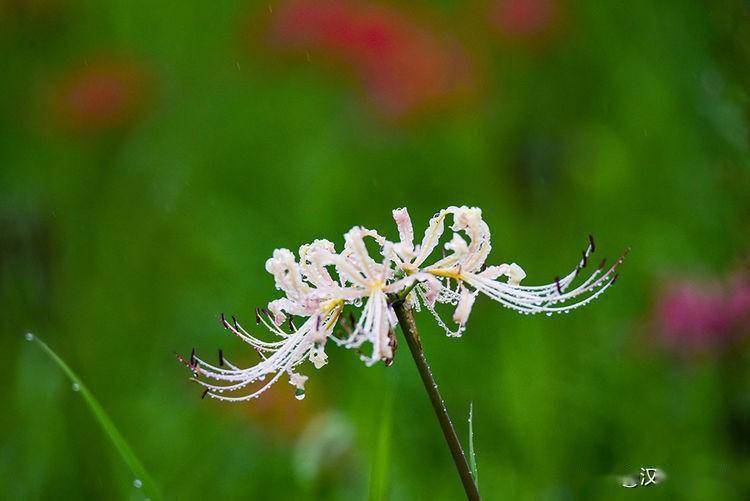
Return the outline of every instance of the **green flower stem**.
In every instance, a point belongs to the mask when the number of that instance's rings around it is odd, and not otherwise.
[[[442,430],[445,439],[448,445],[463,485],[467,498],[471,501],[480,500],[478,489],[469,464],[436,383],[426,358],[416,326],[412,311],[406,308],[403,300],[404,294],[392,303],[395,312],[407,343]]]

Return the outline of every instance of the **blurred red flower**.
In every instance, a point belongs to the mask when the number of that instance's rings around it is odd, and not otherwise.
[[[499,34],[509,39],[520,40],[526,40],[544,38],[554,32],[560,25],[562,10],[561,0],[496,0],[491,4],[490,15],[490,23]]]
[[[440,36],[426,26],[419,24],[395,7],[355,1],[331,0],[286,0],[274,8],[269,38],[271,46],[282,51],[300,54],[314,54],[343,64],[350,68],[362,82],[368,96],[379,112],[387,117],[400,118],[417,111],[435,106],[442,106],[470,93],[475,86],[473,70],[469,56],[457,42]]]
[[[318,406],[309,400],[298,400],[293,398],[294,388],[287,385],[275,385],[266,391],[263,398],[254,399],[252,405],[243,406],[252,421],[265,431],[273,434],[275,438],[290,439],[295,439],[301,432],[310,420]]]
[[[52,111],[60,127],[69,131],[82,133],[106,131],[120,128],[131,124],[144,113],[151,91],[151,78],[145,67],[133,61],[112,59],[98,61],[73,69],[61,79],[52,92]]]
[[[709,283],[690,280],[681,280],[668,285],[660,297],[657,309],[658,332],[666,346],[679,352],[696,352],[723,346],[734,340],[742,331],[747,329],[750,318],[750,280],[743,275],[736,275],[729,284]]]

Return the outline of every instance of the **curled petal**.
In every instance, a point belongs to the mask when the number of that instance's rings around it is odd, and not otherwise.
[[[335,288],[337,285],[326,268],[331,263],[330,256],[335,253],[335,247],[333,243],[327,240],[316,240],[309,244],[303,245],[299,248],[300,263],[300,267],[306,279],[317,288]]]
[[[454,312],[453,317],[454,322],[460,325],[465,325],[468,320],[470,314],[477,294],[476,292],[470,292],[467,288],[463,288],[458,304]]]
[[[505,274],[508,276],[508,284],[516,286],[526,277],[526,273],[522,268],[515,263],[511,263],[508,268]]]
[[[266,263],[266,270],[274,276],[277,289],[282,290],[291,300],[299,300],[312,291],[310,286],[303,281],[302,274],[293,254],[290,250],[281,248],[274,251],[272,258],[268,259]]]

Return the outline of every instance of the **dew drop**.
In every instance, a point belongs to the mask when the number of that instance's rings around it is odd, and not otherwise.
[[[295,392],[295,398],[298,400],[303,400],[305,397],[305,393],[304,389],[298,388]]]
[[[141,480],[136,478],[133,482],[133,486],[138,489],[140,489],[142,486],[142,482]]]
[[[72,389],[74,392],[78,392],[80,389],[80,385],[77,383],[73,383],[72,385]]]
[[[552,315],[552,312],[548,312],[545,314],[549,317],[553,316]]]
[[[34,336],[31,332],[27,332],[25,335],[25,339],[30,342],[34,340]]]

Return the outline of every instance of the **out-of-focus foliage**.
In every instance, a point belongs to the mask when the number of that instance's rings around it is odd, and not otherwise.
[[[240,363],[255,359],[216,322],[220,311],[251,321],[253,308],[277,297],[263,264],[274,248],[325,237],[340,245],[343,232],[358,223],[396,236],[389,210],[405,205],[422,225],[438,209],[454,203],[481,206],[494,234],[493,262],[516,261],[526,269],[529,283],[548,281],[574,264],[591,231],[602,254],[612,258],[628,244],[634,248],[616,287],[587,308],[559,317],[520,317],[480,298],[463,339],[446,339],[426,314],[417,317],[427,354],[462,437],[467,437],[465,417],[473,400],[475,441],[483,495],[488,499],[614,499],[632,494],[616,478],[659,466],[668,478],[650,493],[666,499],[747,499],[750,495],[750,385],[748,323],[734,324],[731,345],[687,355],[661,342],[659,296],[675,278],[705,285],[742,272],[750,246],[750,167],[748,151],[750,8],[744,0],[647,2],[538,0],[375,2],[338,1],[209,2],[20,0],[0,2],[0,397],[0,496],[4,499],[143,499],[127,469],[65,377],[22,337],[29,330],[42,335],[91,389],[169,499],[364,499],[383,435],[383,405],[392,384],[393,404],[386,477],[392,499],[460,499],[461,487],[411,360],[402,347],[392,367],[365,368],[350,351],[329,350],[330,364],[310,374],[306,400],[297,402],[289,385],[279,385],[258,401],[234,406],[203,400],[172,353],[222,349]]]

